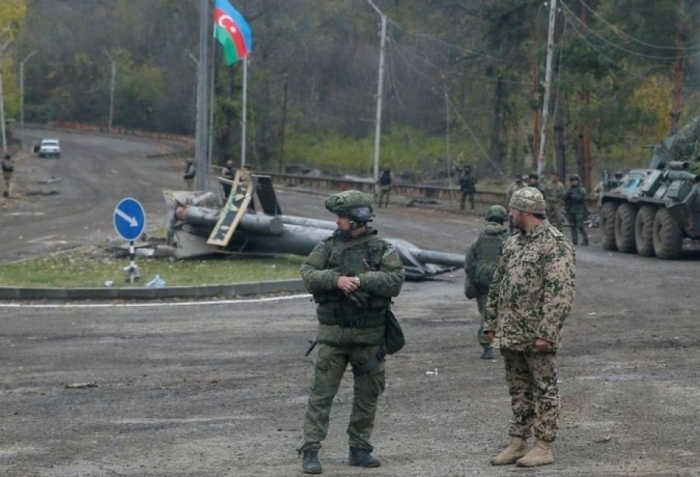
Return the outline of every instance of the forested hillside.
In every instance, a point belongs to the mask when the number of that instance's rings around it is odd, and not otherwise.
[[[252,27],[254,45],[249,59],[248,134],[249,163],[258,168],[277,170],[284,164],[304,162],[343,172],[368,173],[372,163],[380,41],[380,17],[374,5],[387,17],[386,62],[383,99],[381,160],[400,170],[429,172],[446,167],[446,159],[475,165],[481,175],[509,174],[535,167],[542,114],[550,4],[533,0],[231,0]],[[113,127],[194,134],[199,30],[199,0],[1,0],[0,5],[0,42],[6,116],[18,119],[20,106],[19,71],[24,69],[24,113],[26,122],[75,121],[106,125],[109,113],[112,66],[115,70]],[[646,163],[650,153],[642,147],[659,141],[698,112],[700,0],[559,0],[553,37],[551,97],[546,133],[546,162],[564,172],[598,174],[603,167],[622,168]],[[242,65],[225,66],[220,46],[211,40],[216,104],[213,128],[215,163],[238,159],[240,141]]]

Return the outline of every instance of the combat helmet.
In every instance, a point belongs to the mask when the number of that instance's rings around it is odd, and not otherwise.
[[[576,180],[580,182],[580,178],[579,174],[571,174],[569,177],[569,181]]]
[[[337,215],[346,216],[358,224],[363,225],[370,221],[374,215],[372,205],[372,199],[366,194],[357,190],[348,190],[330,196],[325,202],[325,206],[328,211]]]
[[[546,204],[541,192],[533,187],[524,187],[514,192],[510,200],[509,207],[521,211],[533,214],[545,216],[546,210]]]
[[[504,223],[508,219],[508,215],[506,210],[503,206],[499,205],[492,205],[486,210],[485,217],[487,221]]]

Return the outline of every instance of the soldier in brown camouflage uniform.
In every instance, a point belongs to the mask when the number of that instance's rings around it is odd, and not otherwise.
[[[560,181],[558,173],[556,171],[552,171],[550,175],[550,180],[543,186],[546,203],[546,214],[548,221],[561,232],[563,229],[561,218],[561,214],[564,206],[563,196],[565,189],[564,184]]]
[[[575,257],[572,244],[545,219],[545,201],[540,192],[530,186],[513,193],[510,204],[510,215],[516,228],[520,229],[520,233],[513,235],[505,242],[489,293],[486,310],[484,330],[494,346],[500,348],[504,361],[513,415],[509,432],[511,439],[507,448],[490,461],[494,465],[517,464],[526,468],[553,463],[551,443],[555,440],[558,428],[559,396],[557,381],[556,356],[561,344],[561,329],[573,303],[575,292]],[[526,442],[533,428],[537,443],[528,451]]]
[[[330,196],[325,204],[326,208],[337,215],[336,223],[338,227],[334,234],[317,245],[301,266],[301,275],[306,288],[318,304],[316,314],[319,322],[317,339],[320,344],[312,387],[304,422],[302,443],[297,450],[303,454],[302,473],[319,474],[323,471],[317,455],[322,443],[327,434],[332,403],[348,365],[352,367],[354,378],[354,390],[352,410],[347,431],[350,448],[348,462],[350,466],[379,467],[381,462],[372,455],[373,447],[370,443],[378,400],[385,387],[384,349],[386,316],[393,298],[399,294],[405,277],[405,273],[400,257],[391,244],[378,236],[376,231],[367,225],[373,215],[371,197],[359,191],[349,190]]]

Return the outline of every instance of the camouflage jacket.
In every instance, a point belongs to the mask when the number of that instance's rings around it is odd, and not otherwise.
[[[565,189],[564,184],[559,181],[555,182],[551,181],[546,182],[543,188],[543,194],[546,201],[547,205],[557,205],[563,203],[563,196]]]
[[[533,351],[536,338],[542,338],[550,342],[552,351],[557,351],[561,345],[561,329],[572,306],[575,294],[575,258],[573,245],[545,219],[529,233],[520,233],[510,236],[504,245],[488,296],[484,324],[484,332],[494,331],[496,336],[494,346],[518,351]]]
[[[500,254],[502,245],[509,236],[508,228],[496,222],[489,222],[485,225],[484,229],[472,244],[467,252],[465,262],[465,270],[466,276],[465,289],[470,286],[475,287],[489,287],[493,277]]]
[[[398,296],[406,275],[400,257],[391,244],[378,236],[376,231],[368,228],[367,233],[353,239],[349,234],[338,231],[317,245],[301,266],[301,276],[308,292],[312,294],[317,304],[317,317],[319,322],[318,337],[319,342],[334,345],[348,345],[352,344],[371,345],[382,343],[384,336],[384,319],[392,297]],[[358,276],[361,285],[359,290],[366,296],[366,305],[360,307],[343,294],[336,286],[339,276]]]
[[[586,199],[587,193],[584,187],[579,186],[573,187],[573,186],[566,189],[563,196],[566,212],[570,214],[584,214],[587,212]]]

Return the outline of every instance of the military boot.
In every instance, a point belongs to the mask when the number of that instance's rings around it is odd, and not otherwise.
[[[527,454],[527,448],[526,439],[521,437],[512,436],[509,445],[500,453],[491,460],[491,464],[495,466],[513,464]]]
[[[350,447],[349,453],[349,457],[348,461],[350,466],[357,466],[365,468],[371,468],[380,466],[380,461],[371,455],[371,453],[365,449],[357,448]]]
[[[322,467],[320,462],[318,458],[318,451],[312,450],[304,451],[303,453],[302,472],[306,474],[322,474]]]
[[[532,467],[550,464],[554,462],[551,446],[551,442],[540,440],[538,439],[534,447],[523,457],[516,461],[519,467]]]
[[[494,359],[494,354],[493,347],[487,345],[483,347],[484,349],[483,353],[481,354],[480,359],[489,360]]]

